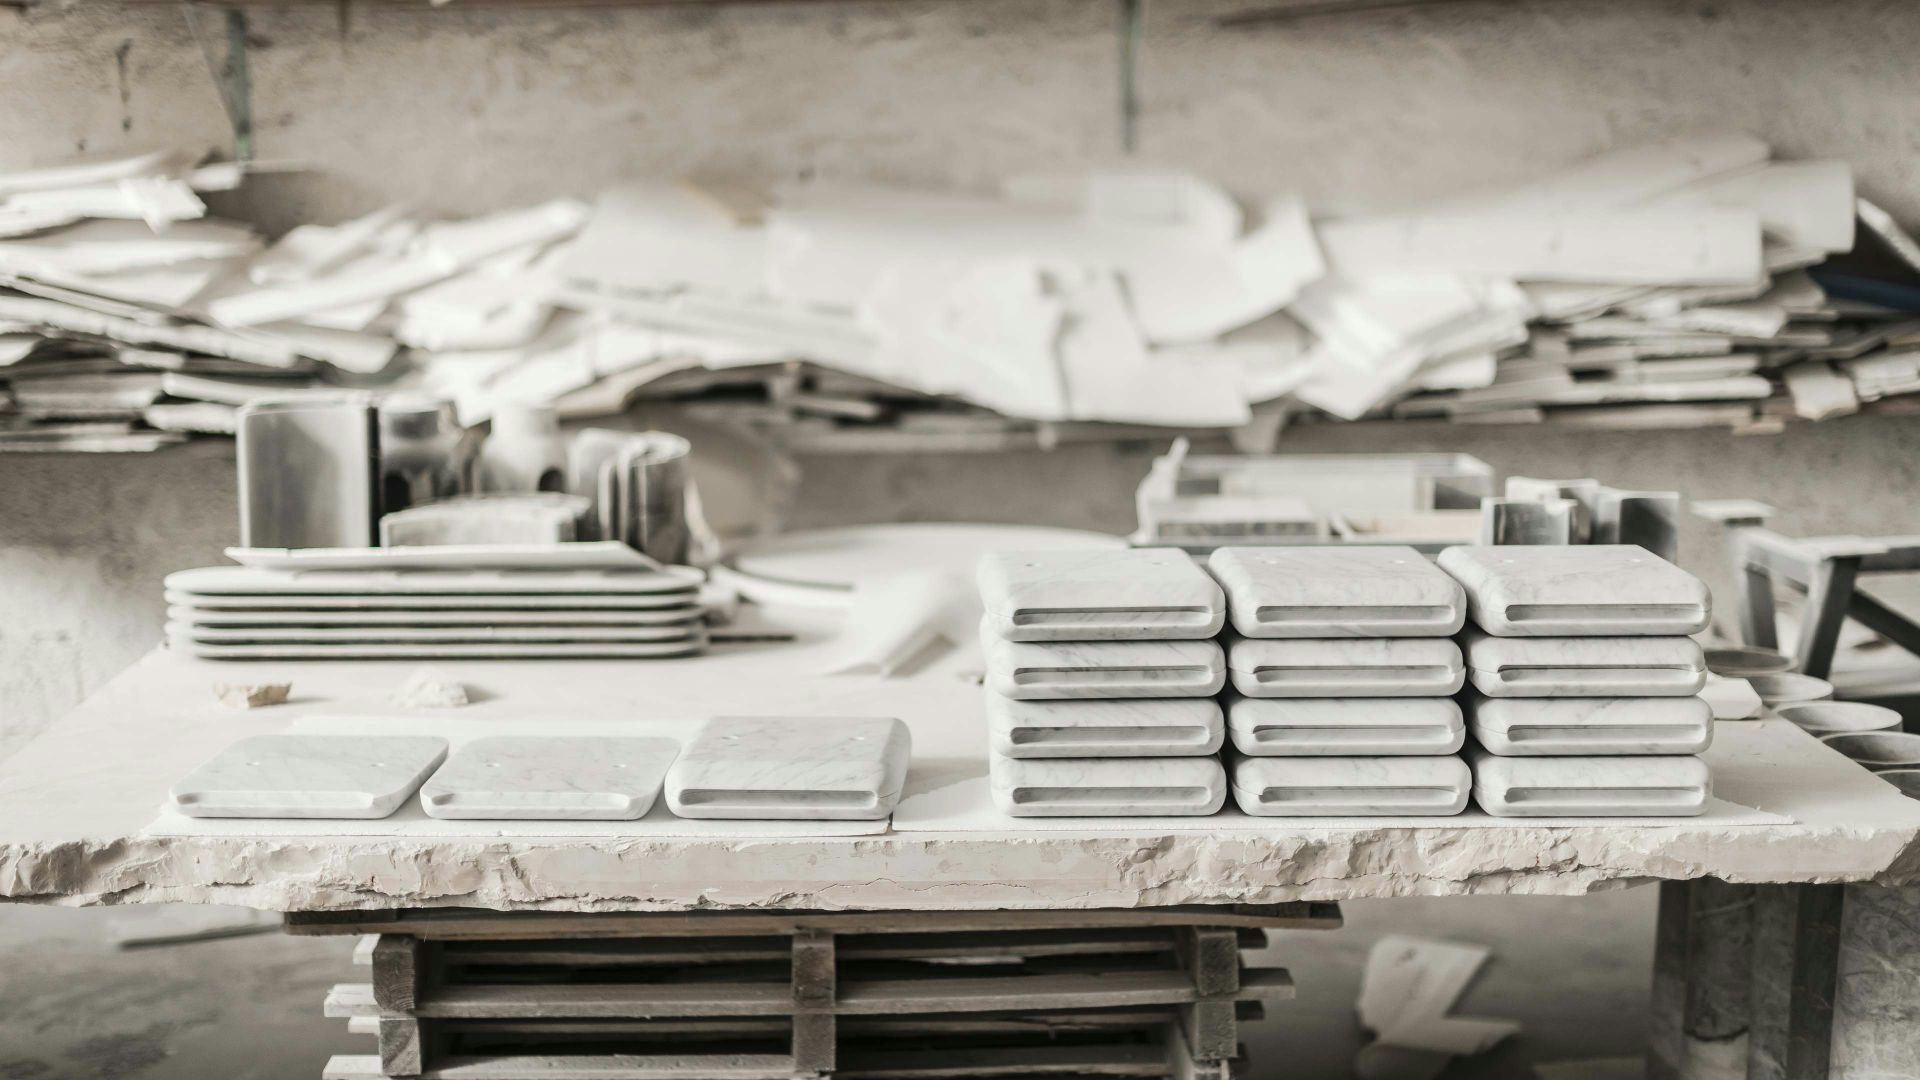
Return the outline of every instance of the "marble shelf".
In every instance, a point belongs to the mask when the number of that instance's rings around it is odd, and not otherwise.
[[[1208,567],[1225,589],[1231,621],[1237,633],[1255,638],[1444,637],[1461,630],[1467,606],[1461,586],[1412,547],[1323,545],[1296,547],[1222,547],[1210,555]]]
[[[1212,815],[1223,806],[1226,792],[1226,774],[1218,757],[1096,759],[1092,758],[1033,760],[995,756],[990,761],[991,788],[995,804],[1012,817],[1093,817],[1116,816],[1164,817]]]
[[[1465,730],[1460,706],[1451,698],[1253,698],[1233,696],[1226,705],[1227,723],[1235,749],[1248,756],[1335,757],[1445,755],[1457,753],[1464,744]]]
[[[1696,695],[1705,687],[1707,674],[1700,645],[1687,637],[1600,637],[1522,638],[1495,637],[1471,628],[1462,637],[1468,677],[1475,689],[1490,697],[1684,697]]]
[[[997,552],[981,557],[977,575],[988,631],[1007,640],[1029,642],[1115,640],[1137,641],[1209,639],[1219,632],[1225,621],[1226,603],[1220,586],[1186,554],[1174,548]]]
[[[797,820],[870,820],[888,817],[901,795],[911,755],[910,730],[896,718],[789,717],[720,717],[709,720],[669,767],[666,780],[667,802],[674,815],[690,818]]]
[[[445,819],[543,820],[634,820],[645,816],[657,800],[666,772],[680,748],[675,740],[662,738],[555,737],[487,737],[474,739],[455,751],[421,788],[420,803],[427,816]]]
[[[1231,761],[1233,795],[1242,812],[1254,816],[1294,817],[1383,815],[1390,816],[1452,816],[1465,810],[1472,774],[1460,756],[1307,758],[1255,757],[1235,754]]]
[[[1222,690],[1226,679],[1226,660],[1220,644],[1210,641],[1011,642],[983,632],[982,638],[988,689],[1016,700],[1208,697]]]
[[[1466,752],[1473,771],[1473,792],[1476,803],[1488,814],[1500,817],[1684,817],[1704,813],[1712,788],[1709,768],[1700,757],[1687,756],[1615,757],[1501,757],[1476,746]]]
[[[1566,756],[1697,755],[1709,748],[1715,727],[1710,705],[1699,697],[1618,697],[1490,698],[1471,690],[1462,697],[1469,731],[1480,745],[1496,755],[1533,757]]]
[[[1507,545],[1503,546],[1458,546],[1441,551],[1437,564],[1464,586],[1471,620],[1490,634],[1515,637],[1625,636],[1686,636],[1707,629],[1712,604],[1706,586],[1695,576],[1640,547],[1629,545]]]
[[[378,819],[390,816],[445,758],[448,744],[441,738],[396,736],[305,736],[271,734],[248,737],[233,743],[172,786],[172,804],[183,816],[198,817]]]
[[[1220,704],[1213,698],[1124,699],[1069,701],[1019,701],[988,693],[986,709],[993,753],[1022,759],[1203,756],[1216,753],[1224,741],[1224,723]]]
[[[1343,697],[1434,697],[1454,694],[1463,686],[1464,669],[1460,647],[1450,638],[1406,638],[1260,639],[1240,637],[1227,643],[1228,665],[1235,690],[1248,697],[1328,698]]]

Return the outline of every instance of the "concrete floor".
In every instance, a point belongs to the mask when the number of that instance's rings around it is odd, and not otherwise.
[[[277,934],[136,950],[116,947],[123,936],[165,933],[207,920],[206,909],[140,908],[79,910],[0,905],[0,1080],[92,1080],[100,1077],[151,1080],[314,1080],[329,1054],[371,1052],[370,1041],[319,1015],[327,986],[355,978],[349,938],[289,938]],[[1300,995],[1246,1037],[1253,1077],[1335,1078],[1351,1075],[1352,1057],[1364,1040],[1352,1011],[1367,950],[1381,935],[1401,933],[1491,944],[1496,955],[1456,1012],[1523,1021],[1525,1033],[1481,1058],[1454,1061],[1440,1080],[1524,1080],[1535,1063],[1640,1053],[1644,1038],[1644,1001],[1650,977],[1655,890],[1646,888],[1579,898],[1493,897],[1414,899],[1349,903],[1345,930],[1283,934],[1258,960],[1292,969]]]

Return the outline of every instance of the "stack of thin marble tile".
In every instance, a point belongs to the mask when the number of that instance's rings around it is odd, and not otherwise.
[[[978,577],[985,613],[980,631],[987,664],[987,705],[992,735],[991,774],[995,801],[1006,814],[1019,817],[1190,816],[1213,814],[1224,804],[1226,781],[1218,754],[1225,732],[1217,696],[1226,679],[1224,653],[1214,638],[1224,624],[1226,605],[1220,588],[1189,556],[1175,549],[998,552],[982,558]]]
[[[1689,635],[1706,629],[1710,612],[1709,594],[1699,579],[1640,547],[1625,545],[1455,547],[1440,553],[1438,564],[1465,588],[1472,625],[1461,635],[1469,683],[1461,699],[1473,742],[1468,749],[1475,801],[1490,815],[1516,817],[1607,816],[1692,816],[1704,812],[1710,792],[1710,772],[1701,757],[1714,730],[1711,709],[1698,695],[1707,676],[1702,650]]]
[[[1465,809],[1470,787],[1470,772],[1459,754],[1465,738],[1462,714],[1453,696],[1464,683],[1463,656],[1453,637],[1464,624],[1465,600],[1459,585],[1411,547],[1330,545],[1303,547],[1229,547],[1214,550],[1208,566],[1227,594],[1233,633],[1227,646],[1232,690],[1225,705],[1232,742],[1232,793],[1244,813],[1261,816],[1453,815]]]

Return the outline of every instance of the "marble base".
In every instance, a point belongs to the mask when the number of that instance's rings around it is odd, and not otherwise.
[[[1009,642],[989,634],[982,634],[989,690],[1016,700],[1210,697],[1224,687],[1226,676],[1225,655],[1215,641]]]
[[[1357,697],[1430,697],[1451,695],[1460,689],[1465,678],[1461,650],[1451,638],[1434,638],[1285,640],[1237,638],[1228,644],[1228,663],[1234,688],[1247,697],[1332,698]]]
[[[1473,771],[1474,799],[1487,814],[1500,817],[1695,817],[1704,811],[1712,788],[1708,767],[1700,758],[1688,756],[1644,757],[1502,757],[1471,745],[1466,752]]]
[[[996,806],[1012,817],[1202,816],[1216,813],[1225,802],[1226,774],[1218,757],[1024,760],[995,755],[990,759],[991,787]]]
[[[1231,621],[1240,634],[1254,638],[1443,637],[1458,632],[1465,619],[1465,596],[1459,584],[1411,547],[1326,545],[1302,547],[1225,547],[1214,550],[1207,565],[1226,590]]]
[[[722,717],[709,720],[668,769],[665,792],[671,812],[684,818],[803,820],[870,820],[888,817],[898,800],[907,775],[911,750],[909,729],[898,719],[809,717]]]
[[[1226,603],[1220,586],[1185,553],[1176,549],[1103,549],[988,553],[980,559],[977,575],[988,632],[1011,641],[1194,640],[1214,637],[1225,623]]]
[[[1471,620],[1488,633],[1513,637],[1624,636],[1685,636],[1705,630],[1710,620],[1711,599],[1703,581],[1642,548],[1630,545],[1518,545],[1510,546],[1459,546],[1443,550],[1437,564],[1465,588]]]
[[[1019,759],[1205,756],[1218,752],[1224,739],[1224,722],[1220,705],[1212,698],[1061,701],[1019,701],[988,693],[987,708],[992,752]]]
[[[1700,697],[1634,698],[1490,698],[1471,690],[1462,697],[1469,730],[1480,746],[1497,755],[1530,757],[1569,756],[1694,755],[1706,751],[1713,738],[1713,709]]]
[[[658,797],[666,772],[679,749],[677,741],[665,738],[527,737],[489,737],[472,740],[453,753],[420,790],[421,809],[431,817],[448,819],[543,820],[634,820],[645,816]]]
[[[1420,757],[1275,758],[1234,755],[1231,765],[1234,798],[1242,811],[1252,816],[1301,817],[1324,816],[1451,816],[1465,809],[1472,777],[1464,760],[1456,755]]]
[[[234,743],[174,785],[170,796],[177,811],[190,817],[379,819],[390,815],[446,757],[447,741],[432,737],[301,736],[276,734],[252,736]]]
[[[1456,754],[1464,745],[1465,729],[1459,705],[1452,698],[1391,698],[1357,699],[1232,697],[1227,703],[1227,723],[1236,750],[1250,756],[1330,757],[1444,755]]]
[[[1476,690],[1490,697],[1679,697],[1696,696],[1705,685],[1707,675],[1701,648],[1695,640],[1683,637],[1623,637],[1503,638],[1470,629],[1462,638],[1469,678]]]

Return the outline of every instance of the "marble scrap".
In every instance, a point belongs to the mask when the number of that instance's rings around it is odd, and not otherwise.
[[[1712,742],[1714,717],[1711,706],[1700,697],[1614,697],[1491,698],[1471,690],[1461,697],[1469,730],[1479,745],[1500,756],[1618,756],[1675,754],[1692,755],[1704,752]]]
[[[1466,805],[1472,776],[1465,762],[1457,755],[1390,757],[1298,758],[1233,755],[1232,780],[1234,798],[1242,811],[1252,816],[1450,816],[1462,812]]]
[[[231,708],[246,709],[270,706],[284,703],[290,694],[291,682],[257,683],[229,683],[223,682],[214,684],[215,695],[222,704]]]
[[[997,807],[1012,817],[1204,816],[1216,813],[1223,806],[1227,789],[1225,771],[1218,757],[1096,759],[1092,758],[1033,760],[991,756],[991,789]]]
[[[466,706],[471,698],[465,684],[432,667],[423,667],[416,670],[388,696],[391,703],[405,707],[422,708],[447,708]]]
[[[446,757],[447,743],[441,738],[408,736],[328,736],[274,734],[244,738],[226,748],[173,786],[171,796],[174,807],[187,817],[302,818],[378,819],[390,815]]]
[[[1707,673],[1699,644],[1688,637],[1602,637],[1526,638],[1496,637],[1471,628],[1462,637],[1469,680],[1476,689],[1490,697],[1685,697],[1697,695],[1704,688]]]
[[[1465,588],[1471,621],[1490,634],[1517,637],[1617,636],[1683,636],[1704,631],[1710,620],[1710,595],[1700,579],[1640,547],[1629,545],[1545,545],[1537,546],[1458,546],[1441,551],[1436,562]]]
[[[420,801],[426,815],[444,819],[552,820],[635,820],[646,815],[659,795],[667,770],[678,751],[678,742],[667,738],[553,736],[549,737],[485,737],[471,740],[455,751],[421,788]]]
[[[1185,553],[1173,548],[991,552],[980,559],[977,576],[988,631],[1010,641],[1188,640],[1212,638],[1225,623],[1226,602],[1220,586]]]
[[[794,717],[720,717],[709,720],[669,768],[665,792],[671,812],[683,818],[806,820],[870,820],[888,817],[898,800],[907,774],[911,750],[910,730],[896,718]]]
[[[1228,547],[1216,549],[1209,558],[1209,569],[1225,588],[1232,625],[1240,634],[1255,638],[1444,637],[1460,631],[1466,615],[1465,595],[1460,585],[1412,547],[1323,545],[1295,547]]]
[[[1691,756],[1551,757],[1503,757],[1470,745],[1466,753],[1473,772],[1473,797],[1483,811],[1497,817],[1692,817],[1704,813],[1712,790],[1709,769],[1701,758]]]
[[[1228,646],[1228,665],[1235,690],[1249,697],[1329,698],[1336,697],[1430,697],[1452,695],[1463,686],[1464,668],[1460,648],[1451,638],[1391,638],[1271,639],[1235,638]]]
[[[1003,696],[1019,700],[1210,697],[1225,685],[1227,661],[1219,643],[1208,641],[1009,642],[990,632],[982,632],[988,687]]]
[[[1226,713],[1233,744],[1240,753],[1252,756],[1331,757],[1445,755],[1457,753],[1464,745],[1465,729],[1461,709],[1453,698],[1251,698],[1236,696],[1229,698]]]
[[[1070,701],[1020,701],[988,693],[987,708],[992,751],[997,754],[1021,759],[1202,756],[1216,753],[1224,741],[1224,722],[1220,706],[1214,698],[1118,699]]]

